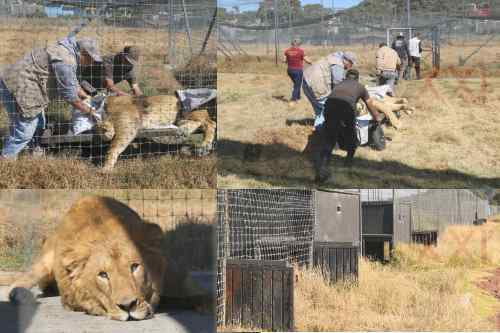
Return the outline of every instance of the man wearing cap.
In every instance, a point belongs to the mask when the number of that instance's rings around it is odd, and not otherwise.
[[[291,42],[291,47],[284,51],[284,60],[287,64],[287,73],[293,83],[293,89],[291,98],[289,106],[293,106],[300,98],[300,94],[302,85],[303,77],[303,63],[305,62],[309,64],[312,64],[305,54],[304,50],[300,46],[300,41],[297,37]]]
[[[344,164],[349,168],[352,164],[354,155],[358,145],[358,141],[356,129],[356,116],[355,112],[357,103],[361,99],[365,102],[371,115],[375,121],[379,122],[384,118],[378,111],[366,88],[359,81],[359,73],[356,69],[351,69],[346,72],[346,77],[344,81],[335,86],[333,90],[326,100],[324,113],[325,121],[318,132],[319,140],[319,146],[314,149],[313,154],[313,162],[316,173],[316,181],[321,183],[326,181],[330,176],[329,164],[331,159],[331,154],[337,143],[343,149],[347,150],[347,156]]]
[[[381,43],[377,52],[376,57],[376,67],[379,85],[389,85],[393,95],[395,91],[395,82],[398,75],[398,70],[401,65],[401,61],[396,51],[388,47],[385,43]]]
[[[114,55],[104,56],[102,63],[94,63],[89,66],[82,66],[80,69],[80,77],[84,90],[87,85],[82,83],[86,80],[94,89],[105,89],[114,94],[120,96],[130,95],[120,89],[115,85],[124,80],[128,82],[132,90],[132,94],[139,96],[143,94],[138,84],[137,80],[138,64],[140,56],[140,52],[138,48],[134,46],[126,46],[123,51]]]
[[[102,61],[98,50],[97,41],[90,39],[76,40],[74,33],[46,48],[34,49],[13,65],[8,66],[4,71],[0,79],[0,99],[8,114],[10,126],[10,132],[2,151],[0,158],[8,158],[15,159],[20,151],[31,142],[35,147],[37,143],[31,140],[37,137],[45,126],[45,111],[51,99],[61,98],[83,113],[93,116],[95,110],[84,103],[84,99],[89,96],[79,87],[77,76],[77,66]]]
[[[405,35],[401,32],[396,38],[393,42],[391,46],[397,53],[401,61],[401,64],[398,75],[398,80],[406,79],[407,75],[408,63],[410,55],[408,43],[405,40]]]
[[[356,61],[356,54],[349,52],[336,52],[316,62],[304,70],[304,78],[303,87],[304,93],[311,103],[315,113],[315,120],[314,124],[315,128],[319,128],[324,121],[323,112],[325,102],[334,87],[345,79],[346,70],[351,69]]]

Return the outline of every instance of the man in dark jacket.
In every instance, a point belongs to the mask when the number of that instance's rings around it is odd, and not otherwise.
[[[138,48],[134,46],[126,46],[123,51],[113,55],[104,56],[102,62],[94,63],[89,66],[81,66],[80,71],[80,79],[84,88],[89,86],[82,82],[88,82],[90,86],[98,90],[105,89],[111,93],[120,96],[125,96],[130,94],[123,91],[116,86],[119,82],[126,80],[131,88],[133,95],[138,96],[143,94],[138,84],[138,67],[140,56],[140,52]]]
[[[351,69],[346,72],[346,79],[342,82],[336,85],[326,101],[324,113],[325,121],[319,132],[319,146],[313,153],[313,161],[316,173],[316,182],[322,183],[326,181],[330,178],[329,164],[332,151],[337,143],[344,149],[347,150],[346,166],[351,167],[354,155],[358,145],[358,141],[356,129],[356,117],[355,112],[357,102],[361,99],[365,102],[374,120],[378,122],[382,120],[382,115],[378,112],[371,99],[367,90],[363,85],[359,83],[359,71]]]
[[[401,67],[400,65],[398,80],[407,79],[407,71],[409,62],[410,54],[408,44],[405,39],[404,33],[400,33],[397,37],[393,42],[392,44],[392,48],[397,52],[399,57],[401,61]]]

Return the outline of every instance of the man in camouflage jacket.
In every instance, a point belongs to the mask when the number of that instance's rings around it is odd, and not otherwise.
[[[84,39],[76,40],[74,33],[69,36],[46,48],[40,48],[34,49],[13,65],[8,66],[0,76],[0,99],[9,116],[9,135],[4,144],[0,158],[16,158],[19,152],[31,142],[36,133],[45,128],[45,112],[50,100],[59,97],[77,109],[92,116],[94,110],[83,102],[88,96],[79,86],[77,78],[77,66],[89,64],[93,61],[102,61],[96,41],[92,39]]]

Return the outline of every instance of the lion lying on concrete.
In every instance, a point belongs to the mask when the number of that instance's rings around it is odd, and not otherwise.
[[[211,120],[207,109],[200,109],[189,112],[182,112],[177,97],[170,95],[161,95],[148,97],[114,96],[108,97],[106,111],[105,119],[95,127],[103,139],[112,141],[105,159],[104,171],[111,171],[117,161],[119,156],[135,138],[140,129],[151,129],[158,128],[158,124],[169,125],[174,124],[179,127],[182,132],[186,137],[201,128],[204,133],[204,138],[200,146],[204,149],[209,149],[214,141],[216,125],[215,121]],[[155,142],[162,143],[160,138],[154,138]]]
[[[114,199],[103,197],[86,197],[76,202],[65,216],[53,235],[45,241],[40,255],[33,265],[30,271],[22,276],[10,286],[9,299],[15,303],[22,303],[27,290],[38,284],[41,290],[50,290],[56,286],[60,294],[63,306],[67,309],[85,312],[89,314],[106,316],[115,320],[140,320],[152,317],[160,299],[160,293],[164,285],[164,277],[168,277],[166,284],[170,285],[166,258],[160,253],[162,232],[159,226],[145,222],[130,208]]]

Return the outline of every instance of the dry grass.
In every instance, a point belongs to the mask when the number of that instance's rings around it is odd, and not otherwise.
[[[500,113],[495,111],[500,107],[500,78],[488,67],[478,67],[483,56],[491,56],[492,50],[487,49],[472,58],[470,64],[477,64],[472,70],[444,65],[440,78],[405,82],[398,87],[398,95],[406,97],[417,110],[412,116],[402,115],[402,130],[386,129],[386,135],[391,139],[385,151],[378,152],[368,148],[360,148],[357,152],[354,167],[349,170],[342,167],[339,159],[334,159],[335,187],[448,187],[477,187],[487,185],[496,187],[500,181],[500,146],[495,143],[500,142]],[[304,119],[312,119],[312,108],[304,96],[295,108],[288,107],[286,101],[289,97],[291,84],[284,67],[270,70],[274,67],[270,59],[250,62],[246,59],[240,66],[236,65],[231,69],[219,62],[219,128],[218,136],[220,145],[218,170],[220,187],[310,186],[313,176],[310,162],[302,152],[312,127]],[[357,53],[361,55],[360,67],[366,75],[372,66],[368,59],[374,58],[374,50],[360,48]],[[337,156],[345,156],[345,152],[335,152]],[[457,47],[448,52],[459,52]],[[226,69],[231,73],[220,73]]]
[[[398,248],[395,262],[386,265],[360,260],[360,281],[355,285],[344,284],[329,285],[317,271],[298,271],[298,281],[295,292],[295,322],[298,331],[460,331],[493,331],[497,328],[493,317],[500,309],[500,301],[487,294],[476,286],[477,281],[487,275],[489,270],[500,264],[500,228],[496,225],[487,225],[479,227],[455,227],[447,231],[440,240],[437,248],[433,249],[416,246],[409,246]],[[489,244],[490,260],[482,260],[482,238],[483,234],[492,234]],[[470,237],[466,243],[467,253],[461,250],[465,246],[460,242]],[[435,252],[439,259],[434,255],[429,251]]]
[[[56,189],[67,188],[71,189],[146,188],[153,189],[162,188],[167,189],[190,188],[215,188],[217,183],[216,178],[216,157],[188,158],[166,156],[147,159],[134,159],[119,161],[114,170],[108,174],[102,173],[101,168],[97,167],[86,161],[63,158],[31,159],[25,158],[14,161],[0,161],[0,167],[2,171],[2,177],[0,181],[0,188],[15,189]]]

